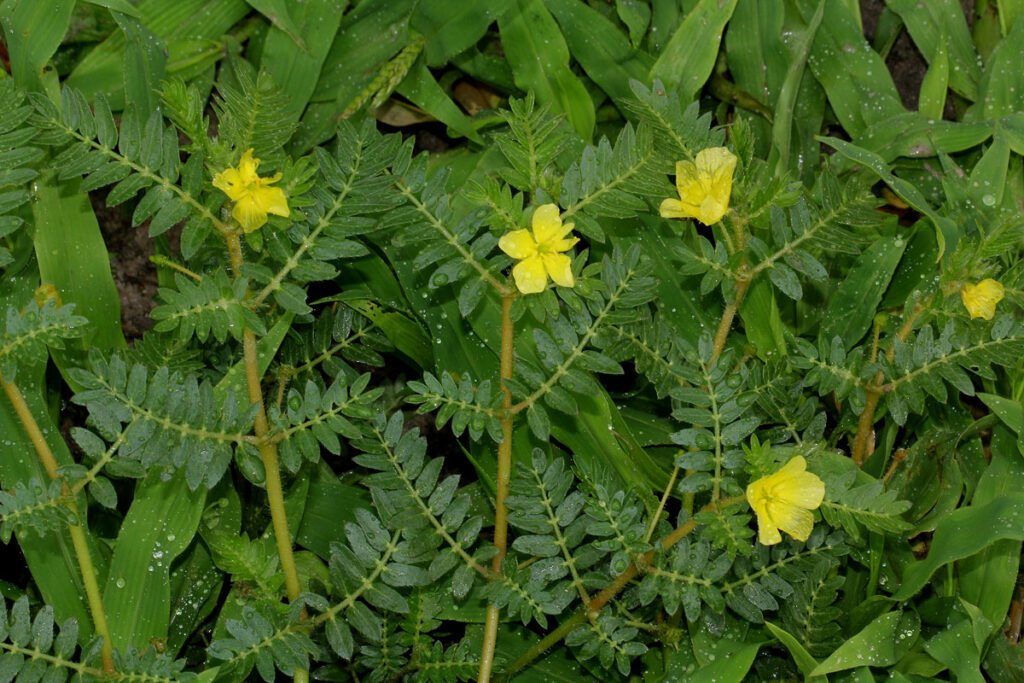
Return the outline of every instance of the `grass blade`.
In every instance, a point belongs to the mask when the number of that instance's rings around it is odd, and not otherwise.
[[[808,62],[815,77],[826,91],[828,100],[841,124],[854,139],[859,138],[870,124],[887,120],[905,111],[890,74],[883,60],[866,42],[856,17],[840,3],[827,3],[822,23],[817,32]],[[809,23],[817,7],[816,0],[797,0],[802,15]]]
[[[914,42],[931,65],[940,58],[939,52],[948,52],[950,87],[959,94],[972,101],[978,100],[981,74],[978,55],[974,47],[963,8],[958,0],[934,0],[924,3],[913,0],[887,0],[887,6],[901,17]]]
[[[35,0],[7,0],[0,5],[0,24],[3,28],[10,59],[12,75],[19,86],[28,90],[43,90],[45,85],[57,86],[56,73],[52,72],[48,77],[44,73],[44,68],[56,51],[70,23],[74,0],[54,0],[50,2],[39,2]]]
[[[695,97],[712,72],[725,26],[731,17],[738,0],[701,0],[682,22],[651,69],[648,80],[661,80],[669,90],[677,89],[683,102],[689,102]]]
[[[595,113],[593,103],[582,82],[569,69],[569,51],[564,38],[551,14],[540,0],[517,0],[517,11],[508,12],[499,22],[502,44],[514,72],[516,85],[524,91],[534,91],[538,101],[566,114],[570,122],[584,140],[590,141],[595,123]]]
[[[244,0],[180,0],[173,2],[162,0],[146,0],[138,5],[140,20],[152,33],[169,45],[181,39],[199,40],[219,38],[251,10]],[[69,86],[80,90],[89,98],[100,92],[105,93],[113,110],[124,109],[125,101],[123,71],[124,55],[127,48],[124,31],[117,31],[91,51],[75,68],[64,83]]]
[[[288,114],[290,121],[297,122],[313,94],[323,65],[337,32],[347,0],[310,0],[308,3],[291,3],[291,14],[298,33],[294,35],[276,24],[268,33],[260,62],[261,68],[270,74],[276,83],[288,97]]]
[[[34,245],[41,281],[55,286],[63,304],[76,304],[76,313],[89,319],[92,328],[83,345],[69,344],[62,350],[52,350],[51,355],[66,377],[66,368],[85,365],[85,352],[89,347],[107,351],[124,348],[126,344],[121,328],[120,301],[110,267],[110,256],[88,198],[77,190],[78,180],[58,184],[52,177],[38,181],[37,200],[32,205],[35,224]]]
[[[654,61],[647,53],[634,49],[625,35],[610,21],[594,9],[573,0],[545,0],[546,6],[556,19],[572,54],[590,78],[615,100],[631,98],[633,94],[629,86],[631,80],[645,81]]]
[[[133,103],[143,118],[147,118],[159,105],[158,89],[164,77],[167,58],[165,46],[156,35],[137,19],[127,15],[115,12],[113,16],[124,33],[126,40],[126,48],[124,62],[124,86],[127,100]]]

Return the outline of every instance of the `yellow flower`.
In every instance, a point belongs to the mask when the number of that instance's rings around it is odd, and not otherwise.
[[[764,546],[779,543],[782,539],[780,529],[800,541],[806,541],[813,527],[813,516],[810,511],[819,507],[824,497],[825,488],[822,480],[812,473],[806,471],[806,460],[801,456],[796,456],[775,473],[752,482],[747,488],[746,495],[749,504],[756,514],[760,541]]]
[[[712,225],[720,221],[728,210],[732,186],[733,174],[738,158],[725,147],[703,149],[697,155],[695,161],[681,161],[676,163],[676,185],[680,199],[666,199],[660,204],[660,216],[667,218],[695,218],[707,225]]]
[[[1001,283],[993,279],[989,278],[972,285],[968,284],[964,285],[961,290],[962,302],[972,318],[982,318],[989,321],[994,317],[996,305],[1004,298],[1005,289]]]
[[[554,204],[546,204],[537,208],[532,217],[532,231],[525,229],[516,230],[502,236],[499,242],[500,249],[514,259],[519,260],[512,272],[517,288],[524,294],[544,292],[549,276],[558,286],[573,287],[574,283],[570,257],[562,252],[566,252],[578,242],[578,238],[569,236],[574,226],[571,222],[563,226],[558,206]]]
[[[263,179],[256,174],[260,160],[253,158],[253,150],[248,148],[242,156],[237,168],[227,168],[214,176],[213,185],[222,191],[235,203],[231,214],[247,234],[266,224],[268,212],[285,218],[290,215],[286,194],[279,188],[268,186],[281,179],[281,172]]]

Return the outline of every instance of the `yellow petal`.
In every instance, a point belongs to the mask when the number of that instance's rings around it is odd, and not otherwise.
[[[571,261],[570,257],[564,254],[555,254],[547,253],[541,255],[546,272],[557,285],[570,288],[574,286],[574,279],[571,267]]]
[[[823,500],[825,492],[824,482],[814,474],[806,471],[806,460],[801,456],[795,456],[785,466],[772,476],[772,492],[774,497],[787,503],[811,510],[818,508]]]
[[[747,500],[757,517],[760,541],[766,545],[779,542],[778,532],[779,528],[801,542],[807,539],[813,526],[813,515],[810,511],[819,507],[824,497],[825,490],[824,483],[814,474],[806,471],[806,460],[801,456],[795,456],[776,472],[753,482],[747,487],[746,494]]]
[[[696,218],[702,223],[706,225],[713,225],[719,222],[728,210],[728,194],[726,195],[724,203],[715,194],[708,194],[697,211]]]
[[[746,489],[746,497],[748,502],[751,507],[759,517],[759,524],[762,515],[767,519],[767,508],[766,506],[768,499],[766,495],[766,483],[769,478],[765,477],[752,482]]]
[[[701,222],[710,225],[719,222],[727,211],[730,199],[734,171],[737,163],[737,157],[724,147],[719,147],[702,150],[697,157],[697,166],[701,169],[701,173],[705,180],[708,192],[708,196],[702,204],[702,213]]]
[[[683,211],[687,213],[687,217],[696,217],[695,213],[706,195],[704,184],[696,166],[693,162],[682,161],[676,163],[676,185]]]
[[[238,172],[241,177],[243,182],[248,184],[258,180],[257,170],[260,162],[260,160],[253,157],[253,149],[251,148],[244,152],[239,162],[238,168]]]
[[[667,198],[662,201],[659,209],[660,215],[665,218],[690,218],[691,216],[686,212],[682,202],[677,199]]]
[[[964,286],[961,290],[961,296],[963,304],[968,311],[972,319],[979,317],[989,321],[994,317],[996,306],[1005,296],[1005,289],[1001,282],[988,278],[973,285],[969,284]]]
[[[515,259],[525,259],[537,255],[537,245],[533,237],[527,229],[520,229],[504,234],[500,239],[498,244],[500,249],[509,256]]]
[[[267,213],[262,207],[254,194],[248,193],[236,202],[232,210],[232,215],[242,228],[245,233],[251,232],[263,226],[267,221]]]
[[[661,207],[661,216],[673,218],[695,218],[708,225],[718,223],[728,210],[731,193],[733,174],[738,159],[725,147],[703,149],[698,154],[694,162],[682,161],[676,163],[676,185],[680,200],[665,200]]]
[[[515,283],[520,292],[524,294],[541,293],[547,286],[547,275],[543,259],[538,255],[524,259],[514,267],[512,273]]]
[[[720,177],[728,176],[731,180],[738,158],[725,147],[704,148],[696,155],[695,164],[700,174],[705,176]]]
[[[778,529],[767,520],[762,521],[762,516],[758,514],[758,539],[761,544],[767,546],[779,543],[782,539]]]
[[[774,502],[769,504],[769,512],[773,524],[797,540],[806,541],[813,529],[813,514],[809,511],[797,506]]]
[[[233,168],[227,168],[214,176],[212,183],[215,187],[223,192],[232,200],[238,200],[245,192],[245,185],[237,169]]]
[[[559,253],[567,251],[579,242],[579,238],[573,237],[568,237],[557,240],[551,242],[546,245],[548,253],[549,252]],[[568,228],[571,230],[574,224],[568,224]]]
[[[778,497],[788,503],[809,510],[817,509],[824,499],[825,489],[824,483],[813,473],[805,472],[791,478],[785,487],[780,486]]]
[[[538,245],[546,245],[561,239],[572,230],[573,224],[563,226],[559,208],[556,204],[550,203],[537,208],[532,218],[532,229],[534,237]]]
[[[746,494],[748,502],[755,513],[757,521],[759,541],[764,545],[771,545],[779,543],[782,539],[775,520],[772,515],[772,499],[770,495],[772,478],[777,475],[771,475],[757,480],[747,487]]]
[[[253,190],[252,194],[256,203],[264,213],[270,213],[287,218],[290,214],[286,196],[282,189],[269,187],[261,187]]]

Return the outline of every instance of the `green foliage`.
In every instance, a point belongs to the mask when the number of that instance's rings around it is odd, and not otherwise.
[[[295,629],[288,629],[288,616],[271,612],[273,608],[269,607],[262,611],[248,605],[243,611],[240,619],[228,621],[226,628],[232,637],[219,640],[211,644],[209,654],[215,660],[219,660],[220,666],[225,673],[245,676],[254,668],[263,681],[270,682],[275,680],[278,670],[291,676],[297,668],[308,668],[311,655],[319,651],[317,647],[307,636]],[[297,623],[297,613],[289,625]]]
[[[530,408],[530,429],[538,439],[547,439],[551,419],[548,408],[567,415],[574,415],[578,413],[577,395],[593,395],[599,391],[599,386],[591,373],[621,374],[622,368],[610,357],[588,348],[604,326],[627,325],[644,315],[644,305],[654,297],[656,285],[640,249],[634,247],[624,253],[617,250],[601,264],[600,280],[590,283],[585,300],[569,308],[565,315],[550,320],[548,331],[534,329],[533,336],[540,367],[532,363],[522,363],[520,367],[521,379],[515,378],[505,381],[517,403],[515,409]]]
[[[260,289],[254,296],[257,304],[271,296],[284,309],[301,315],[310,312],[303,286],[309,282],[333,278],[338,273],[333,261],[361,256],[367,253],[366,246],[353,238],[380,227],[370,216],[395,205],[397,198],[383,192],[389,181],[384,172],[397,150],[397,138],[379,135],[368,120],[359,127],[346,122],[339,127],[333,155],[319,148],[316,153],[317,182],[313,183],[303,179],[295,189],[299,192],[309,186],[305,221],[297,221],[286,234],[275,234],[268,240],[264,260],[246,265],[246,273]]]
[[[672,412],[674,419],[693,426],[672,434],[672,441],[687,450],[677,456],[675,465],[691,472],[681,484],[681,490],[692,493],[713,490],[716,499],[721,492],[733,496],[740,491],[736,482],[729,472],[744,467],[744,454],[740,446],[761,422],[761,418],[749,410],[755,397],[743,391],[743,382],[740,376],[729,374],[734,360],[730,353],[713,362],[710,358],[711,339],[705,336],[701,341],[701,358],[689,364],[689,386],[676,388],[671,394],[678,403]]]
[[[27,104],[24,95],[16,88],[12,79],[0,79],[0,238],[8,236],[20,227],[25,220],[14,212],[30,200],[30,192],[24,186],[37,177],[39,172],[32,165],[43,156],[42,150],[31,144],[39,131],[27,124],[33,109]],[[10,264],[13,259],[11,252],[5,246],[0,248],[0,267]]]
[[[28,569],[4,575],[0,620],[0,680],[265,680],[474,681],[490,666],[493,680],[791,680],[880,674],[903,680],[1011,680],[1023,670],[1017,648],[1000,634],[1020,565],[1022,353],[1021,183],[1024,130],[1018,60],[1022,21],[1014,3],[993,3],[969,24],[956,3],[890,2],[868,46],[856,2],[656,2],[365,0],[356,3],[219,1],[58,3],[46,13],[27,0],[5,0],[0,14],[12,77],[0,69],[0,389],[0,538]],[[117,217],[152,237],[158,287],[149,329],[124,350],[105,339],[121,312],[92,304],[110,261],[132,256]],[[522,296],[499,240],[551,204],[579,242],[569,249],[573,285]],[[738,157],[724,220],[714,225],[660,217],[661,201],[677,197],[676,166],[723,145]],[[888,48],[903,29],[930,63],[917,111],[907,111],[885,68]],[[959,292],[988,277],[1005,287],[993,320],[970,319]],[[758,505],[755,485],[800,455],[825,496],[774,478]],[[212,182],[250,149],[261,165],[228,195]],[[108,247],[62,242],[91,220],[101,205]],[[263,212],[272,201],[276,211],[261,228],[244,233],[232,210]],[[87,261],[82,276],[57,277],[64,258]],[[780,526],[784,541],[766,547],[756,529]],[[111,614],[110,638],[101,639],[100,605]],[[553,253],[531,255],[554,273]]]
[[[182,275],[176,273],[174,289],[166,288],[160,293],[166,300],[165,304],[154,309],[151,315],[157,323],[154,327],[155,331],[164,332],[177,329],[179,342],[187,342],[193,335],[203,343],[212,335],[217,342],[224,343],[229,333],[239,342],[246,326],[265,334],[261,320],[243,305],[242,298],[248,284],[243,278],[230,283],[225,273],[216,273],[194,284]]]
[[[266,72],[255,73],[251,66],[244,62],[236,61],[233,73],[234,79],[222,81],[218,87],[218,94],[213,99],[214,110],[218,119],[220,131],[219,137],[227,140],[238,152],[253,148],[260,159],[274,160],[278,151],[292,135],[294,123],[282,116],[282,111],[287,109],[288,101],[284,92],[274,84],[272,77]],[[206,135],[201,135],[195,139],[202,140]]]
[[[271,409],[269,418],[274,428],[269,438],[279,442],[282,463],[289,472],[297,472],[304,461],[315,463],[320,459],[321,448],[338,455],[342,447],[338,436],[348,439],[359,439],[362,433],[351,420],[355,418],[365,418],[375,414],[373,405],[382,393],[382,389],[365,390],[371,378],[369,374],[363,374],[351,380],[342,371],[327,388],[322,388],[313,379],[307,380],[301,392],[294,388],[288,391],[286,410]]]
[[[569,144],[571,137],[560,118],[552,115],[544,108],[537,108],[532,94],[523,99],[510,98],[508,111],[502,112],[502,116],[508,126],[508,130],[495,136],[495,143],[509,164],[502,172],[503,177],[512,187],[531,192],[548,187],[542,183],[550,182],[549,169],[558,156]]]
[[[688,622],[698,622],[703,605],[720,612],[724,604],[723,598],[715,585],[726,575],[732,565],[732,558],[725,552],[713,552],[710,543],[703,540],[692,542],[684,540],[665,553],[658,556],[654,564],[648,568],[639,588],[638,595],[641,604],[648,604],[658,599],[662,600],[667,614],[674,615],[682,609]]]
[[[42,536],[59,529],[72,520],[70,512],[63,503],[62,484],[58,481],[51,481],[48,486],[36,479],[27,484],[19,481],[11,491],[0,492],[0,515],[2,519],[0,526],[0,536],[5,544],[10,542],[12,534],[16,531],[20,534],[30,530]]]
[[[937,336],[931,326],[927,325],[920,329],[912,340],[905,342],[897,339],[894,345],[895,354],[891,364],[882,367],[889,379],[887,406],[897,423],[904,424],[909,413],[919,414],[923,412],[926,397],[930,396],[943,404],[948,398],[947,385],[967,395],[974,394],[973,385],[965,370],[989,380],[995,377],[993,366],[1010,366],[1017,362],[1024,347],[1024,326],[1005,315],[994,322],[988,330],[961,327],[949,320]]]
[[[830,524],[843,529],[853,538],[860,540],[863,534],[862,529],[877,533],[901,533],[911,526],[900,517],[911,505],[910,501],[898,500],[896,491],[886,491],[881,482],[874,480],[861,484],[856,484],[856,472],[849,470],[838,477],[829,479],[830,489],[829,500],[822,504],[822,515]]]
[[[33,614],[27,596],[22,596],[9,606],[6,599],[0,599],[0,646],[3,650],[0,661],[4,674],[14,680],[38,679],[64,681],[73,675],[87,681],[104,680],[108,675],[98,666],[99,642],[93,641],[85,645],[80,645],[78,625],[72,618],[57,627],[53,607],[46,605]],[[119,672],[112,677],[123,681],[143,679],[156,682],[193,681],[197,678],[195,674],[184,671],[185,661],[171,659],[151,649],[144,653],[132,651],[118,655],[115,660]]]
[[[403,532],[409,541],[418,545],[421,553],[430,553],[431,557],[427,572],[431,583],[450,575],[451,593],[458,599],[465,597],[474,584],[476,574],[482,571],[481,561],[488,559],[488,549],[482,548],[474,549],[483,525],[480,515],[470,514],[471,501],[468,495],[458,491],[459,475],[440,476],[444,461],[440,458],[426,459],[426,441],[414,430],[403,433],[403,416],[396,412],[387,422],[382,415],[375,419],[368,433],[354,444],[363,454],[355,457],[356,462],[375,473],[365,479],[389,527]]]
[[[429,372],[424,374],[423,382],[415,381],[409,383],[409,389],[415,393],[408,398],[409,402],[420,405],[418,412],[426,413],[436,411],[435,426],[440,429],[450,422],[452,433],[459,437],[467,430],[474,441],[481,440],[485,430],[494,442],[502,441],[501,424],[498,415],[500,395],[493,391],[491,382],[486,380],[475,386],[470,377],[464,377],[458,382],[448,373],[443,373],[439,379]]]
[[[560,202],[568,207],[567,214],[573,216],[581,233],[598,243],[606,240],[597,218],[628,218],[636,216],[648,207],[643,197],[654,197],[667,192],[664,176],[668,169],[659,159],[655,147],[653,134],[647,126],[641,126],[635,130],[628,123],[617,137],[613,145],[604,137],[597,146],[587,146],[578,161],[565,170],[559,197]]]
[[[665,158],[672,161],[681,160],[692,160],[701,149],[720,145],[723,140],[722,132],[711,129],[711,117],[706,114],[702,115],[698,103],[684,103],[677,97],[670,96],[663,83],[656,79],[650,88],[637,81],[629,83],[635,97],[624,102],[628,109],[641,121],[650,126],[659,143],[658,147]]]
[[[105,359],[97,354],[93,356],[90,370],[75,370],[72,375],[83,389],[73,397],[73,401],[88,408],[92,423],[108,443],[118,443],[117,457],[137,461],[143,470],[165,470],[169,476],[173,471],[183,469],[190,488],[194,490],[201,485],[211,489],[223,477],[235,452],[249,446],[246,437],[252,426],[255,410],[242,404],[233,393],[218,397],[209,381],[201,381],[194,375],[183,375],[163,367],[152,373],[142,364],[129,364],[117,356]]]
[[[8,307],[0,336],[0,374],[6,382],[15,381],[20,366],[36,366],[46,360],[49,347],[63,349],[65,339],[73,339],[85,335],[87,320],[73,314],[73,306],[58,307],[51,298],[42,305],[32,301],[20,312],[13,307]]]

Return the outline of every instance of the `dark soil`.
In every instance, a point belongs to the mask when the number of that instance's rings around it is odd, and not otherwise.
[[[905,107],[912,110],[917,110],[920,87],[928,68],[927,62],[918,50],[906,30],[902,30],[886,58],[886,62]],[[865,34],[869,42],[873,39],[879,16],[885,8],[885,0],[860,0],[862,19]],[[975,0],[960,0],[969,24],[973,23]],[[952,115],[952,101],[948,100],[947,105]]]
[[[157,289],[156,267],[148,260],[153,253],[153,245],[145,227],[132,228],[130,217],[122,207],[105,207],[105,193],[93,193],[91,199],[111,260],[111,267],[115,284],[120,294],[122,325],[125,337],[129,340],[140,338],[153,324],[148,314],[154,308]]]
[[[887,56],[886,61],[904,105],[910,109],[917,109],[920,86],[928,67],[927,63],[912,41],[908,33],[904,30],[900,34]],[[869,42],[873,40],[879,16],[886,6],[884,0],[860,0],[860,3],[864,32]]]

